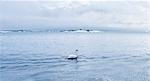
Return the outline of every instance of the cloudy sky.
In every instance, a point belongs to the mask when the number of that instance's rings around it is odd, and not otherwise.
[[[115,28],[119,28],[138,29],[149,29],[150,31],[150,1],[141,1],[143,0],[135,1],[123,1],[125,0],[119,1],[99,0],[51,0],[47,1],[39,0],[26,1],[20,0],[1,0],[0,3],[0,25],[1,29],[48,29],[59,28],[57,29],[66,28],[70,29],[75,28],[98,28],[96,29],[103,28],[110,28],[110,27]]]

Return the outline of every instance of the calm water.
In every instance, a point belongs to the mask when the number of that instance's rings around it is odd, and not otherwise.
[[[0,57],[0,81],[150,81],[150,34],[116,33],[10,33],[6,34],[0,34],[1,43],[0,50],[1,48]],[[77,60],[69,60],[65,59],[69,54],[73,54],[76,49],[80,50],[78,51],[79,59]]]

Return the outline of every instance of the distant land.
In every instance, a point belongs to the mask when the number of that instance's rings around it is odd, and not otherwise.
[[[140,30],[134,29],[114,29],[116,28],[110,29],[111,28],[107,29],[101,29],[103,28],[99,29],[52,29],[38,30],[39,29],[33,30],[25,30],[21,29],[15,30],[0,30],[0,33],[4,33],[15,32],[68,32],[83,33],[96,33],[107,32],[122,33],[150,33],[150,30],[142,30],[138,29]]]

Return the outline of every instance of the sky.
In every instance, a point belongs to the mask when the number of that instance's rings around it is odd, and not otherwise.
[[[98,29],[105,28],[132,29],[139,29],[150,30],[150,1],[144,1],[140,0],[134,1],[127,1],[123,0],[119,1],[111,0],[113,1],[107,0],[0,0],[0,26],[1,30],[12,29],[71,29],[78,28],[93,29],[91,28]]]

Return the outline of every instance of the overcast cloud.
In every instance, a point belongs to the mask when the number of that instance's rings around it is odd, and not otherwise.
[[[51,1],[53,0],[47,1],[38,0],[30,1],[18,1],[2,0],[4,1],[0,1],[0,25],[1,29],[40,29],[67,28],[69,29],[74,28],[96,28],[98,29],[102,27],[113,27],[119,28],[138,29],[136,28],[143,29],[149,29],[150,31],[150,2],[142,1],[101,1],[95,0],[97,1],[91,0],[57,0]]]

